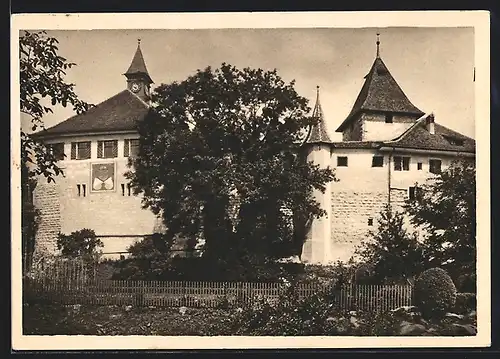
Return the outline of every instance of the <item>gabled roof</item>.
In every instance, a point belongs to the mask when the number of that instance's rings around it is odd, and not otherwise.
[[[348,125],[355,115],[363,111],[376,111],[405,113],[420,116],[425,113],[412,104],[391,74],[381,58],[377,56],[369,72],[365,77],[365,82],[349,114],[336,131],[341,132]]]
[[[331,143],[330,139],[327,132],[326,127],[324,116],[321,106],[319,96],[319,85],[317,88],[317,94],[316,103],[312,115],[313,118],[317,119],[317,123],[313,125],[310,129],[305,143],[313,144],[314,143]]]
[[[58,135],[62,135],[88,133],[98,133],[120,131],[135,130],[137,122],[143,119],[149,111],[149,106],[137,96],[128,90],[125,90],[117,94],[91,108],[82,114],[73,116],[58,124],[45,130],[36,133],[35,136],[42,137],[46,137]]]
[[[424,116],[402,134],[393,140],[384,142],[384,145],[390,146],[396,148],[402,148],[417,149],[432,150],[449,151],[473,153],[475,152],[475,140],[467,136],[461,134],[437,123],[434,124],[434,134],[431,134],[426,127],[426,123],[425,120],[430,116]]]
[[[132,75],[141,75],[145,77],[146,78],[148,82],[153,83],[153,81],[150,76],[148,72],[140,46],[140,42],[139,41],[138,46],[136,52],[130,65],[128,69],[124,75],[128,77]]]

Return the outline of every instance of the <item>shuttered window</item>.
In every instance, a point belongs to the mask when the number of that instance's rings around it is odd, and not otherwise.
[[[116,140],[106,140],[104,141],[98,141],[97,152],[97,158],[113,158],[117,157],[118,153],[118,141]]]
[[[71,159],[75,160],[79,160],[90,159],[91,157],[91,142],[89,141],[84,141],[80,142],[72,142],[71,145]]]

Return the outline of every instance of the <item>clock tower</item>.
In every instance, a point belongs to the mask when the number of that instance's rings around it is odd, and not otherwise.
[[[153,82],[147,70],[143,56],[140,46],[140,40],[139,38],[137,49],[134,56],[130,66],[127,71],[124,75],[127,79],[127,89],[134,93],[144,101],[148,103],[150,99],[150,87]]]

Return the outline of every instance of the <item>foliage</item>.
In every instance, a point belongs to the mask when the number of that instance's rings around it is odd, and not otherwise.
[[[326,284],[332,284],[339,288],[344,285],[352,283],[354,275],[355,269],[352,263],[348,262],[346,263],[339,261],[331,265],[317,265],[309,264],[304,267],[304,274],[300,278],[301,282],[317,281]]]
[[[19,39],[20,73],[20,111],[31,118],[31,131],[45,128],[42,119],[45,114],[53,112],[51,106],[59,104],[65,107],[69,104],[73,106],[73,110],[77,113],[81,113],[87,110],[90,105],[80,100],[74,90],[74,84],[65,82],[64,78],[68,69],[76,65],[58,54],[57,39],[47,36],[45,31],[35,32],[23,31]],[[63,173],[62,169],[57,165],[57,161],[53,153],[42,143],[25,131],[21,131],[21,162],[29,167],[29,177],[42,174],[49,182],[53,181],[55,176]]]
[[[370,281],[380,283],[400,278],[408,279],[414,277],[424,269],[426,264],[424,258],[423,246],[418,240],[416,234],[408,232],[405,228],[404,217],[403,213],[394,211],[390,206],[386,206],[380,214],[378,222],[378,230],[370,232],[370,237],[364,241],[356,248],[355,257],[361,263],[359,269],[356,273],[357,281],[363,280],[365,284],[374,284]],[[361,269],[365,273],[360,273]]]
[[[168,254],[159,254],[149,257],[138,257],[132,256],[114,263],[115,270],[113,275],[113,279],[125,280],[155,280],[178,281],[199,281],[230,282],[234,281],[245,282],[277,282],[281,278],[285,277],[292,278],[298,275],[302,270],[302,265],[294,263],[269,263],[251,267],[247,263],[243,263],[228,270],[225,266],[214,264],[212,260],[201,257],[188,258],[178,257],[173,257]]]
[[[425,241],[425,249],[426,255],[433,265],[445,268],[453,276],[464,273],[474,273],[476,268],[476,184],[474,163],[465,161],[453,163],[449,168],[430,180],[422,186],[422,190],[417,191],[415,200],[407,201],[406,210],[411,216],[412,223],[428,231],[428,237]]]
[[[139,154],[130,164],[134,169],[127,173],[136,194],[143,193],[143,206],[161,214],[169,237],[204,238],[203,256],[212,258],[213,262],[227,263],[228,271],[237,262],[262,263],[271,258],[278,258],[300,253],[305,236],[305,228],[312,217],[319,217],[325,214],[313,197],[313,190],[324,190],[326,183],[334,179],[333,171],[305,161],[299,146],[308,127],[316,121],[308,115],[307,100],[296,93],[293,87],[294,83],[285,84],[275,71],[265,71],[246,68],[241,70],[223,63],[220,68],[199,70],[182,82],[159,86],[152,95],[154,111],[138,126],[141,136]]]
[[[476,293],[477,289],[477,285],[476,274],[474,273],[466,273],[458,276],[455,282],[456,287],[459,292],[474,293]]]
[[[414,290],[415,305],[421,310],[423,315],[427,317],[439,317],[452,309],[455,304],[457,292],[454,284],[451,278],[446,271],[440,268],[430,268],[420,274],[415,283]]]
[[[59,233],[57,240],[57,246],[58,250],[61,250],[61,254],[65,257],[72,258],[80,258],[88,260],[94,260],[99,254],[98,249],[104,246],[103,245],[102,241],[98,238],[93,230],[87,229],[83,229],[70,233],[72,234],[67,235]]]
[[[455,305],[454,310],[455,313],[462,314],[468,313],[474,310],[474,311],[477,310],[477,305],[476,294],[474,293],[459,293],[461,292],[457,293]]]

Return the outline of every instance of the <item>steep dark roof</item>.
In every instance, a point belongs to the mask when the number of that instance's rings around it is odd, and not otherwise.
[[[316,102],[315,106],[313,110],[312,117],[318,120],[316,124],[311,127],[307,138],[305,142],[310,144],[317,143],[331,143],[330,139],[327,132],[326,127],[324,116],[321,106],[319,96],[319,85],[317,88],[317,95]]]
[[[124,75],[128,77],[132,75],[141,75],[145,77],[150,83],[154,83],[150,76],[148,72],[140,46],[140,44],[139,43],[136,52],[130,65],[127,71]]]
[[[376,58],[369,72],[365,77],[365,82],[349,114],[336,131],[341,132],[356,114],[366,110],[404,113],[413,114],[419,116],[425,114],[411,103],[389,71],[380,56]]]
[[[433,135],[427,129],[425,123],[425,118],[417,122],[400,136],[392,141],[388,141],[384,144],[397,148],[408,148],[432,150],[451,151],[474,153],[475,151],[475,140],[459,133],[439,124],[435,123],[435,130]]]
[[[135,130],[137,121],[141,120],[145,117],[149,110],[149,106],[129,90],[125,90],[91,108],[85,113],[71,117],[64,121],[52,127],[37,133],[36,136],[44,137],[53,135],[104,132]]]

